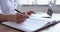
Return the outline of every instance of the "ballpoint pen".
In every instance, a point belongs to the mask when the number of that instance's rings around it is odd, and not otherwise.
[[[14,10],[17,11],[17,12],[22,14],[26,14],[27,13],[23,13],[19,11],[16,9]],[[26,15],[28,16],[30,15]],[[28,18],[30,17],[26,17]]]
[[[21,12],[16,9],[14,10],[18,12],[19,13],[23,13]]]

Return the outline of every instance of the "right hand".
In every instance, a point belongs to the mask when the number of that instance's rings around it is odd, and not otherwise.
[[[18,13],[14,16],[16,16],[16,19],[17,23],[22,23],[30,16],[28,16],[24,14]]]

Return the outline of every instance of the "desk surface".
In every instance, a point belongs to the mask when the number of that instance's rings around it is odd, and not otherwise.
[[[57,24],[51,27],[44,30],[38,32],[59,32],[60,30],[60,23]],[[8,27],[0,24],[0,32],[22,32]],[[57,29],[56,30],[56,28],[57,28]]]
[[[0,24],[0,32],[21,32],[21,31],[16,30],[12,28],[10,28],[6,26]],[[39,32],[41,32],[40,30]]]
[[[60,32],[60,23],[57,24],[47,29],[40,31],[43,32]]]
[[[0,32],[20,32],[20,31],[10,28],[0,24]]]

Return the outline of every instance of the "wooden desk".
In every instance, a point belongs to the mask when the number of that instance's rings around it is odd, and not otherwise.
[[[0,32],[22,32],[17,30],[16,30],[5,26],[0,24]]]

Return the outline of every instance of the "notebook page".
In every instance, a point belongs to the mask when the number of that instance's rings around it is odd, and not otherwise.
[[[28,19],[23,23],[19,24],[12,22],[3,22],[3,24],[16,28],[24,31],[34,31],[45,26],[46,23],[47,25],[48,21],[40,20],[36,20]]]

